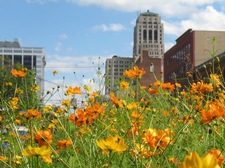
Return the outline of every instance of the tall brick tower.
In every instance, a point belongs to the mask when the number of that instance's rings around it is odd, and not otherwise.
[[[146,74],[142,77],[141,82],[141,84],[147,86],[151,84],[157,80],[163,80],[163,66],[164,44],[164,37],[163,24],[161,23],[161,19],[159,15],[158,14],[147,11],[148,12],[141,13],[138,17],[136,21],[136,24],[134,28],[134,42],[133,55],[134,63],[140,68],[144,68],[146,72]]]

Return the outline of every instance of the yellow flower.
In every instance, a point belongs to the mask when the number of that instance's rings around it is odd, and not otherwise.
[[[201,158],[198,154],[197,152],[193,152],[191,153],[185,157],[185,161],[178,167],[183,168],[220,168],[219,164],[218,166],[218,161],[216,157],[212,154],[208,153],[203,157]]]
[[[4,161],[4,162],[8,161],[8,158],[4,156],[1,156],[0,154],[0,161]]]
[[[12,86],[12,82],[6,82],[6,84],[5,82],[6,86]]]
[[[40,90],[40,87],[37,85],[35,85],[31,87],[30,90],[34,92],[38,92],[36,91]]]
[[[92,88],[86,85],[84,85],[84,89],[87,91],[91,91],[92,89]]]
[[[108,151],[112,151],[115,152],[120,153],[124,152],[127,148],[127,146],[128,145],[124,144],[124,139],[118,136],[109,136],[105,139],[107,140],[100,139],[102,140],[96,141],[98,147],[100,147],[103,151],[104,153],[108,153]]]
[[[129,87],[129,83],[124,81],[123,81],[121,82],[120,83],[120,88],[124,89],[122,90],[127,90]]]
[[[70,107],[72,104],[71,100],[67,99],[63,100],[62,101],[62,105],[68,107]]]
[[[21,165],[22,163],[22,157],[17,155],[15,155],[12,160],[12,164],[15,165]]]
[[[13,97],[9,102],[9,104],[10,108],[14,109],[18,109],[19,108],[18,105],[19,98],[15,97]]]
[[[135,102],[131,102],[133,103],[129,103],[127,106],[127,109],[132,110],[133,109],[137,109],[138,108],[138,104]]]
[[[45,113],[49,113],[52,109],[53,111],[53,106],[49,104],[50,105],[46,105],[43,109],[43,112]]]
[[[25,156],[40,156],[43,160],[43,161],[47,163],[51,163],[52,161],[51,157],[50,156],[52,152],[51,149],[45,146],[40,147],[36,147],[28,146],[28,148],[24,150],[23,149],[22,155]]]

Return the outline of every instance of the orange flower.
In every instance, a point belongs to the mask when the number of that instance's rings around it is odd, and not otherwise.
[[[36,110],[34,109],[28,109],[26,113],[24,115],[27,119],[40,118],[42,117],[42,114]]]
[[[168,129],[162,130],[158,130],[150,128],[143,131],[145,132],[142,134],[142,138],[145,143],[149,144],[150,147],[154,149],[157,147],[162,147],[160,148],[164,149],[170,144],[172,140],[171,137],[173,136],[173,132]]]
[[[45,146],[43,145],[47,146],[52,143],[52,135],[50,130],[40,130],[36,133],[35,137],[35,141],[40,145],[38,146]]]
[[[135,111],[134,110],[131,114],[131,117],[135,119],[140,119],[144,118],[143,115]]]
[[[133,123],[131,128],[129,129],[128,134],[130,137],[137,135],[138,135],[139,131],[139,127],[137,123]]]
[[[57,111],[55,112],[60,114],[65,112],[65,109],[61,107],[59,107],[55,110]]]
[[[224,161],[225,161],[225,157],[223,156],[221,151],[218,149],[212,149],[209,151],[207,152],[215,156],[218,160],[218,163],[221,167]]]
[[[96,92],[94,92],[90,95],[93,97],[97,97],[98,95],[98,93]]]
[[[212,84],[206,84],[201,81],[201,82],[194,83],[192,84],[190,92],[193,93],[202,92],[200,93],[211,92],[213,91],[213,87]]]
[[[124,76],[128,77],[129,78],[140,78],[145,74],[145,70],[143,68],[141,69],[138,68],[138,66],[134,66],[133,69],[127,70],[126,70],[123,72]]]
[[[12,75],[16,77],[25,77],[26,75],[26,69],[19,70],[13,69],[12,68],[11,73]]]
[[[87,117],[85,116],[85,112],[81,109],[77,109],[76,112],[76,114],[71,114],[70,118],[70,122],[71,121],[77,125],[75,126],[79,126],[77,127],[87,124]]]
[[[124,102],[120,99],[119,99],[115,96],[113,92],[110,93],[110,98],[113,103],[114,103],[117,108],[119,107],[122,108],[124,107]]]
[[[219,101],[211,101],[209,102],[208,102],[205,108],[206,109],[200,109],[201,115],[202,113],[202,118],[201,122],[204,124],[207,124],[211,122],[212,120],[222,117],[224,118],[225,116],[225,109],[223,104]]]
[[[170,82],[166,83],[163,83],[162,85],[162,89],[171,91],[171,92],[175,89],[175,85],[170,83]]]
[[[72,145],[72,141],[69,139],[65,140],[59,140],[57,144],[58,149],[63,149],[67,148]]]
[[[81,88],[79,87],[74,87],[70,86],[66,92],[67,96],[68,95],[81,94]]]
[[[122,90],[127,90],[129,87],[129,83],[124,81],[123,81],[121,82],[120,83],[120,88],[124,89]]]
[[[51,73],[54,75],[58,74],[59,73],[55,70]]]
[[[158,94],[158,89],[149,88],[148,90],[150,94]]]

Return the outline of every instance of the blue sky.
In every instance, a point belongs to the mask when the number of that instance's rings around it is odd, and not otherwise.
[[[106,58],[111,58],[114,54],[125,57],[132,57],[133,33],[134,24],[139,13],[149,10],[160,15],[164,26],[165,49],[170,48],[175,42],[176,38],[190,28],[197,30],[220,30],[225,31],[225,0],[189,0],[185,2],[184,0],[123,0],[0,0],[1,29],[0,34],[0,41],[18,39],[22,47],[41,47],[45,48],[47,61],[45,77],[48,82],[44,83],[47,91],[56,86],[51,83],[62,85],[85,85],[83,84],[97,85],[89,82],[91,78],[96,78],[95,70],[98,63],[104,72],[104,63]],[[55,76],[51,75],[53,70],[57,70],[60,73]]]

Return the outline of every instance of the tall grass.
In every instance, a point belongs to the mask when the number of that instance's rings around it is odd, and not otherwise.
[[[61,100],[61,105],[44,105],[40,99],[35,81],[35,74],[31,71],[19,68],[15,69],[18,74],[2,71],[8,75],[2,75],[1,90],[1,111],[0,122],[1,126],[0,139],[0,167],[7,168],[40,168],[44,167],[49,168],[79,168],[87,167],[91,168],[102,167],[134,167],[138,168],[147,167],[182,167],[181,163],[188,158],[189,154],[198,154],[200,159],[208,153],[212,153],[213,159],[206,157],[199,163],[208,159],[210,163],[216,160],[215,165],[223,167],[224,157],[223,158],[225,139],[224,119],[225,115],[224,100],[225,99],[223,78],[222,74],[209,74],[205,81],[197,81],[184,90],[179,83],[164,83],[160,80],[153,83],[151,88],[140,86],[139,81],[145,71],[135,67],[123,73],[130,81],[120,81],[120,87],[117,94],[111,93],[108,99],[101,95],[101,92],[97,92],[86,86],[70,86],[65,92],[65,99]],[[74,106],[71,113],[72,100],[77,96],[84,93],[87,101],[80,107]],[[193,163],[191,158],[188,164]],[[132,85],[134,80],[136,81],[134,86]],[[25,76],[20,74],[25,72]]]

